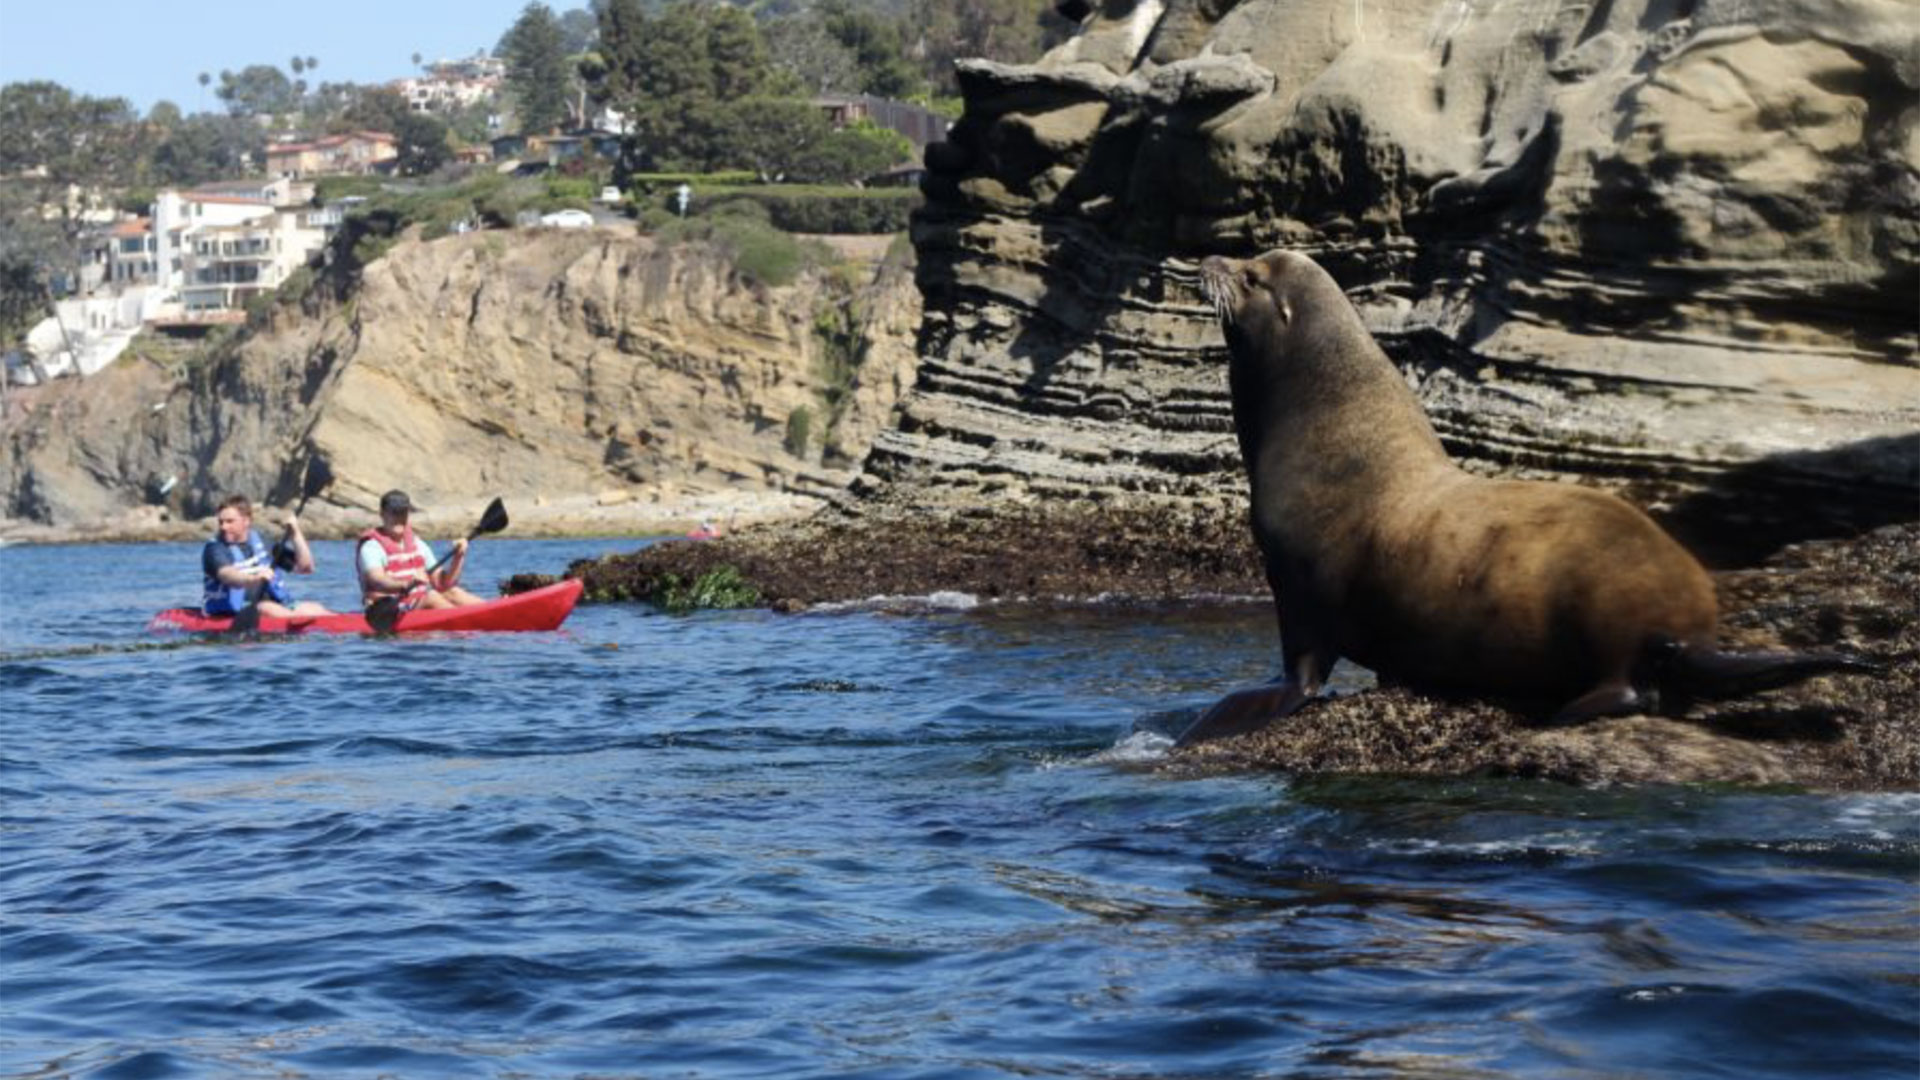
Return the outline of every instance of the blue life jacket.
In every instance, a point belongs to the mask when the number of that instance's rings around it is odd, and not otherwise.
[[[244,586],[229,587],[212,575],[203,574],[203,612],[211,616],[235,614],[246,605],[248,588]],[[271,565],[271,552],[256,530],[250,529],[245,544],[226,544],[218,534],[208,541],[208,548],[226,547],[231,560],[230,565],[243,569],[251,569]],[[283,580],[283,575],[276,569],[273,579],[261,593],[262,597],[290,606],[295,603]]]

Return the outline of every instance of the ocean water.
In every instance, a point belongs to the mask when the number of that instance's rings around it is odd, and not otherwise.
[[[1920,1063],[1920,799],[1670,788],[1583,791],[1541,783],[1250,776],[1191,780],[1158,770],[1165,737],[1223,690],[1270,674],[1270,620],[1264,608],[983,609],[964,600],[786,616],[744,611],[671,618],[638,606],[585,607],[554,634],[208,643],[147,635],[151,612],[195,599],[197,548],[189,545],[0,548],[0,1076],[517,1077],[1915,1077]],[[471,580],[544,570],[633,542],[480,540]],[[316,599],[350,603],[344,545],[321,544]]]

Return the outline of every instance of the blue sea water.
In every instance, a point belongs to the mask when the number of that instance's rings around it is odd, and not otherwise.
[[[0,1076],[801,1077],[1884,1077],[1910,1080],[1920,1068],[1920,801],[1911,795],[1833,796],[1666,787],[1584,791],[1536,782],[1177,776],[1155,769],[1166,730],[1273,663],[1264,608],[920,609],[664,616],[639,606],[582,607],[558,634],[202,643],[146,634],[151,613],[195,598],[194,545],[0,548]],[[481,540],[471,579],[546,570],[634,542]],[[312,596],[339,607],[351,602],[344,545],[322,544]]]

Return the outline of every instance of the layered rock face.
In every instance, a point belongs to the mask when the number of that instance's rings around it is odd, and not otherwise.
[[[1913,516],[1919,480],[1920,22],[1901,0],[1109,0],[1085,14],[1078,37],[1033,66],[964,65],[965,114],[946,143],[929,151],[928,208],[914,226],[925,303],[921,379],[898,428],[877,439],[865,484],[926,499],[1054,491],[1232,501],[1243,483],[1231,439],[1223,344],[1195,287],[1198,258],[1288,246],[1310,253],[1339,278],[1384,347],[1407,371],[1449,449],[1474,470],[1569,477],[1622,490],[1692,538],[1730,542],[1838,532]]]
[[[911,378],[918,298],[905,267],[886,268],[862,286],[819,272],[777,290],[745,284],[718,253],[704,247],[661,248],[623,231],[479,233],[400,245],[369,267],[348,299],[273,309],[272,324],[214,361],[181,370],[134,358],[90,380],[54,385],[8,422],[0,457],[6,515],[59,524],[98,521],[141,503],[165,503],[177,517],[197,518],[230,489],[288,505],[309,494],[323,520],[330,506],[359,521],[387,487],[405,488],[424,508],[449,508],[503,493],[525,506],[549,496],[606,493],[618,499],[674,485],[826,494],[843,488]]]

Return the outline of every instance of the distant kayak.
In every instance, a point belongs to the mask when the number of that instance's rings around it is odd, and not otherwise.
[[[394,633],[551,631],[558,628],[576,605],[584,585],[579,579],[568,579],[521,594],[501,598],[478,605],[440,609],[417,609],[398,616]],[[338,613],[328,615],[285,618],[261,617],[257,631],[266,634],[318,632],[360,634],[373,633],[364,614]],[[175,608],[160,612],[150,621],[149,632],[221,633],[229,630],[233,621],[232,616],[208,616],[194,608]]]

